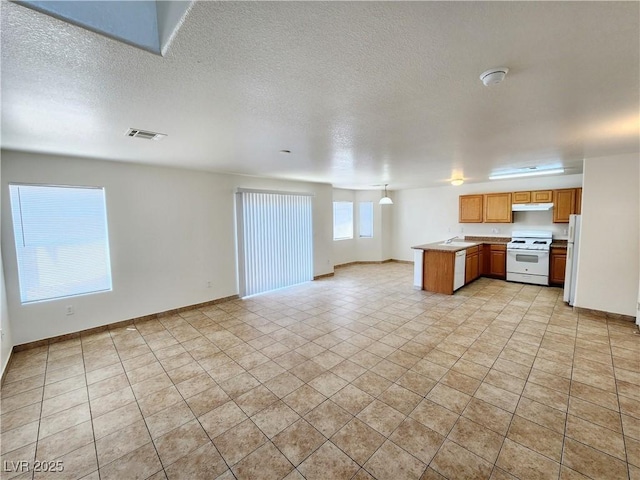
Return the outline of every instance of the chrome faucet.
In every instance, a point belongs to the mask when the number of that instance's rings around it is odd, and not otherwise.
[[[455,236],[446,240],[445,241],[444,243],[449,244],[455,239],[459,237],[457,236]]]

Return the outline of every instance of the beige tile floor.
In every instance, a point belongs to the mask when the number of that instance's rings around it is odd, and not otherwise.
[[[4,471],[19,461],[63,462],[64,472],[2,472],[2,478],[171,479],[282,479],[443,479],[640,479],[640,341],[632,323],[576,314],[562,302],[561,290],[480,279],[451,297],[412,290],[411,266],[404,264],[349,266],[336,271],[335,277],[240,301],[230,302],[17,353],[2,388],[1,447]]]

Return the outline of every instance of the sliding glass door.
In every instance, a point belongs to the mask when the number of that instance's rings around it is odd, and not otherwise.
[[[238,189],[236,207],[238,227],[239,292],[241,297],[248,296],[313,280],[312,215],[312,196],[308,194]]]

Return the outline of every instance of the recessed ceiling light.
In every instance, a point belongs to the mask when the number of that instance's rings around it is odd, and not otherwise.
[[[565,172],[564,168],[542,169],[538,169],[535,167],[530,167],[521,171],[517,171],[507,172],[499,174],[494,174],[489,176],[489,180],[496,180],[512,178],[535,176],[544,175],[561,174]]]
[[[280,150],[279,153],[286,154],[290,154],[291,152],[290,150],[284,149],[282,150]]]

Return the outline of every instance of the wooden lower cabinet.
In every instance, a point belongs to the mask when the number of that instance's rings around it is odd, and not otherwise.
[[[487,264],[487,271],[486,275],[495,278],[502,279],[506,279],[506,245],[500,245],[497,244],[493,245],[489,245]]]
[[[579,215],[581,214],[582,196],[582,188],[576,188],[576,194],[575,209],[575,213]]]
[[[423,289],[427,291],[451,295],[453,292],[453,288],[455,268],[455,252],[431,250],[425,250],[423,257]]]
[[[550,257],[550,264],[549,281],[550,285],[563,286],[565,279],[565,274],[567,250],[566,248],[559,248],[551,248]]]
[[[466,252],[465,277],[465,285],[477,279],[480,275],[480,269],[479,258],[480,246],[475,246],[467,249]]]

